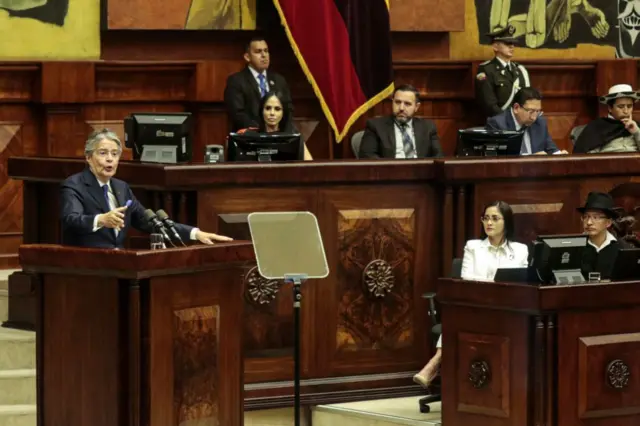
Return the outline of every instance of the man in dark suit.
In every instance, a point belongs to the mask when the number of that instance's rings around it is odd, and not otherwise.
[[[404,159],[432,157],[439,157],[443,155],[440,145],[435,124],[430,120],[414,117],[420,105],[419,98],[419,93],[415,87],[407,84],[398,86],[393,93],[392,106],[393,114],[389,116],[374,118],[367,121],[359,150],[358,158],[389,158]]]
[[[546,120],[542,115],[542,96],[536,89],[530,88],[522,88],[514,97],[514,102],[510,108],[498,115],[487,119],[486,126],[486,130],[504,130],[517,131],[524,130],[524,136],[521,149],[521,154],[526,155],[567,154],[567,151],[559,150],[551,138],[548,129]]]
[[[244,56],[247,66],[241,71],[229,76],[225,87],[224,100],[231,123],[232,131],[258,126],[260,100],[269,90],[283,93],[284,103],[289,105],[289,116],[293,116],[291,96],[287,82],[281,75],[268,70],[270,63],[270,53],[265,38],[255,37],[247,44]]]
[[[531,86],[528,72],[524,66],[512,61],[517,40],[514,36],[515,28],[509,25],[487,35],[492,39],[492,45],[495,55],[493,59],[480,64],[476,77],[475,92],[476,101],[487,118],[501,113],[509,108],[518,89]]]
[[[122,151],[122,145],[117,135],[107,129],[91,134],[85,145],[85,155],[88,166],[85,170],[69,177],[61,184],[61,205],[62,243],[68,245],[99,248],[122,248],[130,225],[143,232],[152,233],[153,229],[144,216],[145,209],[135,197],[127,183],[114,177]],[[176,224],[176,228],[183,241],[196,240],[206,244],[213,244],[213,240],[230,242],[230,238],[204,232],[191,226]]]

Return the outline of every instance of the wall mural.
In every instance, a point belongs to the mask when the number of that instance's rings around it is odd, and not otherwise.
[[[205,29],[224,30],[252,30],[256,28],[256,0],[101,0],[107,2],[106,29],[184,30],[201,30]]]
[[[19,58],[66,59],[97,59],[100,55],[99,25],[100,21],[100,2],[95,0],[15,0],[0,0],[0,57],[10,59]]]
[[[621,58],[640,57],[640,44],[637,39],[640,32],[640,0],[475,0],[477,22],[481,44],[491,44],[485,33],[511,25],[517,30],[515,34],[520,40],[520,45],[532,49],[546,48],[553,49],[562,49],[573,48],[581,44],[593,44],[614,47],[616,56]]]

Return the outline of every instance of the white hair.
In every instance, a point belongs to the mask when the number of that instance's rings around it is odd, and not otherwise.
[[[101,129],[103,130],[96,131],[90,134],[85,144],[84,152],[87,157],[92,155],[95,150],[97,145],[103,140],[107,140],[115,142],[118,146],[118,150],[120,155],[122,152],[122,145],[120,140],[116,133],[108,129]]]

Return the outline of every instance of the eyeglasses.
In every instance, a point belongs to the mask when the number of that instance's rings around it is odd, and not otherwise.
[[[541,110],[532,109],[522,106],[521,108],[529,114],[529,115],[534,116],[538,116],[543,114],[543,111]]]
[[[110,155],[114,158],[118,158],[121,156],[121,152],[118,150],[113,150],[111,151],[103,149],[101,149],[94,152],[100,157],[107,157]]]
[[[483,223],[489,222],[490,221],[495,223],[500,221],[503,220],[503,217],[497,216],[495,215],[491,216],[487,215],[485,216],[481,216],[481,218],[480,218]]]
[[[582,217],[582,221],[586,222],[591,221],[595,223],[595,222],[599,222],[603,221],[607,219],[607,217],[605,216],[597,215],[599,216],[589,215],[583,215]]]

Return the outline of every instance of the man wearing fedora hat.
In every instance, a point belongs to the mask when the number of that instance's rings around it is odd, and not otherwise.
[[[582,271],[585,278],[592,272],[600,273],[600,279],[610,279],[613,271],[613,266],[619,250],[628,246],[624,242],[619,242],[609,230],[613,223],[614,218],[617,216],[613,199],[610,194],[599,192],[590,192],[584,206],[577,209],[582,215],[582,221],[584,233],[588,236],[587,246],[583,252],[582,267]]]
[[[607,117],[601,117],[592,121],[583,129],[574,146],[573,153],[600,153],[633,152],[640,151],[640,133],[638,125],[633,119],[633,107],[640,97],[637,91],[633,90],[631,86],[626,84],[619,84],[611,87],[606,95],[599,97],[600,102],[607,105],[609,113]]]
[[[494,58],[479,65],[478,72],[476,76],[476,100],[487,117],[492,117],[509,108],[516,93],[521,88],[530,86],[529,75],[525,67],[512,61],[517,40],[515,36],[515,28],[511,24],[486,35],[492,39],[492,47],[495,54]]]

